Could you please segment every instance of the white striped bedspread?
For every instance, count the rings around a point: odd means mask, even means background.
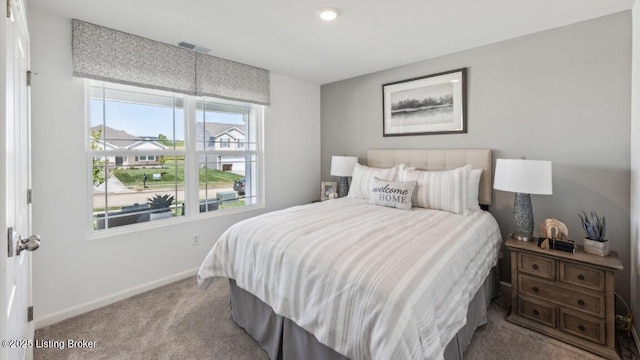
[[[214,245],[201,266],[198,275],[198,284],[205,289],[218,277],[234,278],[239,287],[250,292],[272,307],[275,313],[290,319],[313,335],[322,343],[351,359],[442,359],[444,348],[465,323],[468,304],[496,263],[501,241],[499,228],[492,214],[479,210],[467,216],[440,211],[415,208],[409,211],[371,205],[364,200],[342,198],[268,213],[238,223],[228,229]]]

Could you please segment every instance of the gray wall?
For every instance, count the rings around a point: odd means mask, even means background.
[[[271,75],[271,105],[265,112],[265,188],[266,205],[264,209],[197,219],[171,224],[159,224],[154,228],[88,239],[88,223],[89,167],[86,150],[85,105],[84,80],[72,76],[71,51],[71,20],[39,12],[31,12],[29,16],[32,44],[32,68],[35,73],[32,89],[33,187],[34,191],[33,230],[43,237],[42,246],[34,253],[33,280],[36,326],[44,326],[183,277],[195,277],[196,270],[219,235],[235,222],[269,211],[310,202],[318,196],[320,172],[320,86],[275,74]],[[190,246],[190,235],[200,233],[201,246]]]
[[[366,160],[366,150],[374,148],[424,148],[481,147],[494,149],[494,158],[520,158],[552,160],[553,164],[553,196],[532,196],[536,225],[546,218],[556,217],[568,225],[570,238],[581,241],[583,235],[576,212],[594,210],[607,218],[612,249],[620,253],[625,269],[616,276],[617,291],[629,300],[629,211],[630,165],[631,11],[609,16],[469,50],[322,86],[321,91],[321,151],[323,179],[328,180],[331,155],[357,155],[363,164]],[[468,68],[468,134],[417,136],[382,138],[382,84],[463,67]],[[494,191],[494,204],[491,209],[506,236],[511,230],[512,193]],[[502,280],[510,281],[508,252],[500,265]],[[426,36],[424,46],[429,46]]]
[[[631,242],[630,246],[631,258],[630,270],[631,280],[631,303],[630,305],[637,315],[640,311],[640,55],[640,2],[636,1],[633,8],[633,35],[632,80],[632,97],[631,144]],[[635,315],[635,327],[636,331],[640,331],[640,316]],[[636,344],[640,349],[640,343],[636,338]]]

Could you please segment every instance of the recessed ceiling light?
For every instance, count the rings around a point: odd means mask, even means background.
[[[325,21],[330,21],[335,20],[338,16],[339,13],[337,9],[333,8],[323,8],[317,11],[317,13],[320,18]]]

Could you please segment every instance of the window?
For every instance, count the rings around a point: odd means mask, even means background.
[[[143,155],[141,155],[135,157],[135,161],[138,162],[156,161],[156,156],[152,155],[147,156]]]
[[[198,97],[96,81],[87,79],[89,91],[89,151],[91,175],[93,184],[91,220],[95,231],[175,217],[187,217],[210,212],[236,211],[244,207],[261,204],[262,194],[258,192],[260,180],[258,163],[261,159],[261,135],[263,106],[206,97]],[[231,150],[230,140],[236,135],[245,139]]]

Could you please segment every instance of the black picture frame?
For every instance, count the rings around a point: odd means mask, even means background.
[[[461,68],[454,70],[403,80],[382,85],[383,101],[383,137],[467,133],[467,68]]]

